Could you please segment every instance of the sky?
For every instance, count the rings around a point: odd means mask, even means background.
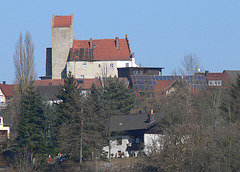
[[[199,60],[202,71],[209,70],[209,72],[223,72],[223,70],[240,70],[240,0],[203,0],[199,1],[191,0],[123,0],[119,1],[113,0],[43,0],[39,1],[27,0],[0,0],[0,14],[1,18],[0,27],[0,82],[5,81],[9,84],[14,83],[15,77],[14,73],[15,69],[13,61],[13,56],[15,49],[15,45],[21,32],[25,34],[26,31],[30,32],[35,46],[35,67],[38,77],[45,75],[46,48],[51,46],[51,27],[53,15],[69,15],[73,14],[74,22],[74,35],[75,39],[83,40],[96,39],[114,39],[115,37],[124,38],[127,33],[130,43],[132,52],[135,52],[136,63],[144,67],[164,67],[163,75],[168,75],[172,74],[174,70],[178,70],[181,66],[184,56],[191,54],[195,54]]]

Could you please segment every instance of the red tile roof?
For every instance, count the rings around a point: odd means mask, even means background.
[[[60,85],[64,85],[64,79],[48,79],[44,80],[35,80],[35,85],[38,86],[43,86],[56,85],[54,86]],[[90,89],[93,84],[95,84],[96,87],[101,87],[101,84],[99,79],[97,78],[84,78],[83,80],[83,84],[79,83],[79,85],[82,89],[86,89],[86,90]]]
[[[165,93],[171,86],[176,80],[157,80],[157,85],[154,86],[155,93],[161,95],[161,94],[165,94]]]
[[[116,45],[116,40],[114,39],[100,39],[96,40],[92,40],[93,56],[93,60],[97,61],[99,60],[103,61],[126,60],[130,60],[130,53],[127,41],[126,39],[119,39],[119,47],[117,50]],[[73,48],[72,50],[74,55],[73,59],[76,58],[78,58],[77,53],[81,49],[90,49],[90,40],[74,40],[73,43]]]
[[[13,97],[14,93],[14,85],[4,84],[0,84],[0,88],[5,96],[8,97]]]
[[[70,26],[72,23],[73,16],[72,15],[70,16],[57,16],[53,15],[53,25],[54,29],[56,27],[70,27]]]

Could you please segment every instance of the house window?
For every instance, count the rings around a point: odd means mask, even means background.
[[[214,85],[214,81],[209,81],[209,86],[213,86]]]
[[[122,145],[122,138],[120,137],[118,138],[117,139],[117,145]]]
[[[136,138],[135,141],[135,143],[140,143],[140,139],[138,138]]]
[[[101,67],[100,63],[99,65],[99,69]]]
[[[143,73],[143,71],[140,71],[140,75],[144,74]]]
[[[113,68],[113,63],[111,63],[110,66],[110,68]]]
[[[86,69],[87,67],[87,63],[85,61],[83,64],[83,69]]]
[[[3,117],[0,117],[0,125],[3,125]]]
[[[124,64],[127,66],[125,67],[129,67],[129,63]]]
[[[217,81],[217,86],[222,86],[222,82],[221,81]]]
[[[80,78],[84,78],[84,75],[81,75]]]

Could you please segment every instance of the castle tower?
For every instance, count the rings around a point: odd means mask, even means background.
[[[57,16],[53,15],[52,26],[52,79],[60,79],[65,77],[66,75],[66,66],[70,48],[72,48],[74,36],[74,32],[73,15],[69,16]]]

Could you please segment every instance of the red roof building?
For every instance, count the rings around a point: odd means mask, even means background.
[[[230,88],[231,86],[231,80],[228,74],[224,72],[222,73],[209,73],[209,71],[205,71],[205,73],[197,73],[197,75],[204,75],[207,81],[208,86],[211,88]]]

